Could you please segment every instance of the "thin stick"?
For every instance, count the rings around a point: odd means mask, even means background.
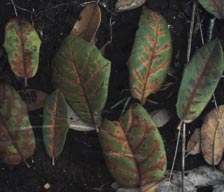
[[[23,160],[24,162],[27,167],[27,168],[31,168],[31,167],[28,162],[24,159]]]
[[[52,157],[52,166],[55,166],[55,157]]]
[[[12,5],[13,5],[15,15],[17,18],[18,15],[15,3],[14,4],[14,0],[11,0]]]
[[[177,127],[178,131],[178,135],[176,145],[174,156],[172,165],[169,178],[169,182],[171,182],[172,175],[173,173],[176,160],[178,150],[180,139],[181,128],[183,123],[183,121],[180,121],[180,122]]]
[[[190,26],[190,31],[188,40],[188,44],[187,57],[187,62],[191,61],[190,60],[191,49],[192,43],[193,29],[194,29],[195,17],[197,2],[198,1],[194,0],[193,5],[192,12],[192,16]]]
[[[182,192],[184,192],[184,183],[185,169],[185,150],[186,136],[186,123],[183,123],[183,128],[182,132],[183,130],[182,139]]]
[[[128,97],[126,101],[122,110],[121,117],[123,115],[131,99],[131,97]]]
[[[200,15],[198,10],[198,8],[196,12],[197,22],[201,23],[199,25],[200,34],[202,43],[202,45],[204,45],[204,40],[202,28],[202,22],[200,18]]]
[[[210,18],[209,25],[207,33],[207,41],[210,41],[212,39],[214,30],[215,22],[216,21],[216,17],[215,17],[211,19]]]
[[[110,109],[113,109],[120,105],[121,103],[125,102],[128,97],[126,97],[122,99],[113,105]]]

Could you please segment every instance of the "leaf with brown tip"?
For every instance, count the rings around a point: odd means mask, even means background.
[[[115,7],[116,11],[116,12],[120,12],[134,9],[139,7],[143,5],[146,1],[147,0],[117,0]]]
[[[200,132],[200,128],[196,128],[194,132],[191,136],[187,144],[187,150],[186,150],[188,155],[195,155],[200,153],[201,151],[201,143]]]
[[[206,162],[211,165],[217,165],[220,161],[222,157],[224,150],[224,105],[220,105],[222,106],[218,106],[218,109],[214,109],[210,112],[208,114],[205,119],[201,129],[201,148],[203,156]]]
[[[89,42],[92,42],[98,30],[101,23],[101,11],[99,5],[96,3],[90,3],[86,5],[82,11],[79,18],[81,20],[76,21],[76,22],[71,32],[71,35],[75,35]]]
[[[13,87],[6,83],[1,82],[0,85],[0,149],[1,159],[6,163],[16,165],[23,161],[25,162],[26,159],[33,155],[35,147],[35,138],[33,132],[32,127],[29,120],[25,103],[22,100]]]

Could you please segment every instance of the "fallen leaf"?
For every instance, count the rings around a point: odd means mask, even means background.
[[[160,109],[158,110],[157,110],[150,112],[150,114],[154,122],[158,128],[161,127],[162,127],[170,120],[171,116],[170,112],[168,110],[164,109]]]
[[[218,109],[214,108],[211,112],[210,111],[206,117],[201,129],[201,147],[202,153],[206,162],[211,165],[217,165],[220,161],[222,157],[224,150],[224,141],[223,134],[224,128],[223,130],[224,122],[224,105],[220,105],[222,106],[218,106]]]
[[[194,132],[188,142],[187,146],[187,150],[186,150],[188,155],[195,155],[200,153],[201,152],[201,148],[200,144],[201,146],[200,135],[200,129],[198,128],[196,128]]]
[[[27,110],[30,111],[32,111],[42,108],[46,99],[48,96],[49,95],[39,90],[31,89],[24,89],[26,90],[22,90],[18,92],[27,106]]]
[[[43,127],[42,131],[43,139],[46,151],[48,155],[48,156],[52,158],[52,165],[55,165],[55,158],[59,156],[61,153],[63,149],[69,127],[67,123],[67,119],[63,117],[68,115],[67,114],[67,110],[66,103],[64,96],[58,89],[52,93],[47,99],[44,105],[43,120]]]
[[[145,0],[119,0],[116,2],[115,9],[118,13],[119,12],[125,11],[137,8],[144,4],[147,1]]]
[[[95,41],[94,40],[95,36],[101,23],[101,12],[100,8],[97,3],[90,3],[85,6],[80,15],[80,20],[76,21],[76,22],[71,32],[71,35],[75,35],[89,42]]]

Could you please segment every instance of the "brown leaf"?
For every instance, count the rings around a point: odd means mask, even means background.
[[[129,10],[134,9],[141,6],[142,5],[147,1],[145,0],[118,0],[115,6],[117,12],[120,12]]]
[[[48,96],[49,95],[39,90],[29,89],[25,89],[27,90],[23,90],[19,91],[19,93],[23,100],[26,104],[27,105],[27,109],[28,111],[32,111],[42,108],[46,99]]]
[[[200,129],[198,128],[196,128],[194,132],[191,136],[191,137],[188,142],[187,147],[187,151],[188,155],[195,155],[200,153],[201,152],[201,148],[200,144],[201,146],[200,135]]]
[[[101,22],[101,11],[97,3],[90,3],[85,6],[80,15],[80,20],[76,21],[76,22],[71,32],[72,35],[74,35],[78,36],[87,41],[90,42],[94,41],[94,40],[96,33],[97,32]]]
[[[202,126],[201,131],[201,147],[202,153],[206,162],[211,165],[217,165],[220,161],[222,157],[224,150],[224,145],[223,134],[224,128],[223,130],[224,122],[224,105],[222,105],[217,108],[219,109],[213,109],[207,116]]]

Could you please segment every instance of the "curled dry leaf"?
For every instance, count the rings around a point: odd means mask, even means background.
[[[95,36],[101,23],[101,11],[99,5],[96,3],[88,3],[84,8],[81,13],[78,22],[77,20],[71,32],[72,35],[74,35],[78,36],[83,39],[89,42],[95,41],[94,40]]]
[[[33,77],[36,73],[38,68],[39,60],[39,51],[41,42],[37,33],[34,28],[29,22],[16,18],[15,19],[11,19],[7,24],[5,28],[5,35],[4,46],[8,55],[9,62],[12,70],[18,78],[29,78]]]
[[[224,150],[224,136],[223,138],[224,131],[224,127],[223,129],[224,123],[224,105],[220,105],[217,110],[216,108],[209,112],[202,126],[201,131],[201,147],[202,153],[206,162],[211,165],[217,165],[220,161],[222,157]]]
[[[186,150],[188,155],[195,155],[200,153],[201,151],[201,147],[200,128],[196,128],[194,132],[188,142],[187,146],[187,150]]]
[[[120,12],[129,10],[134,9],[141,6],[142,5],[147,1],[145,0],[118,0],[116,3],[115,8],[117,12]]]
[[[150,114],[154,122],[158,128],[161,127],[162,127],[170,120],[171,116],[170,112],[168,110],[164,109],[160,109],[158,110],[157,110],[150,112]]]
[[[28,111],[32,111],[42,108],[46,99],[48,96],[49,95],[39,90],[30,89],[26,89],[24,90],[19,91],[19,93],[23,100],[26,104],[27,105],[27,109]]]

